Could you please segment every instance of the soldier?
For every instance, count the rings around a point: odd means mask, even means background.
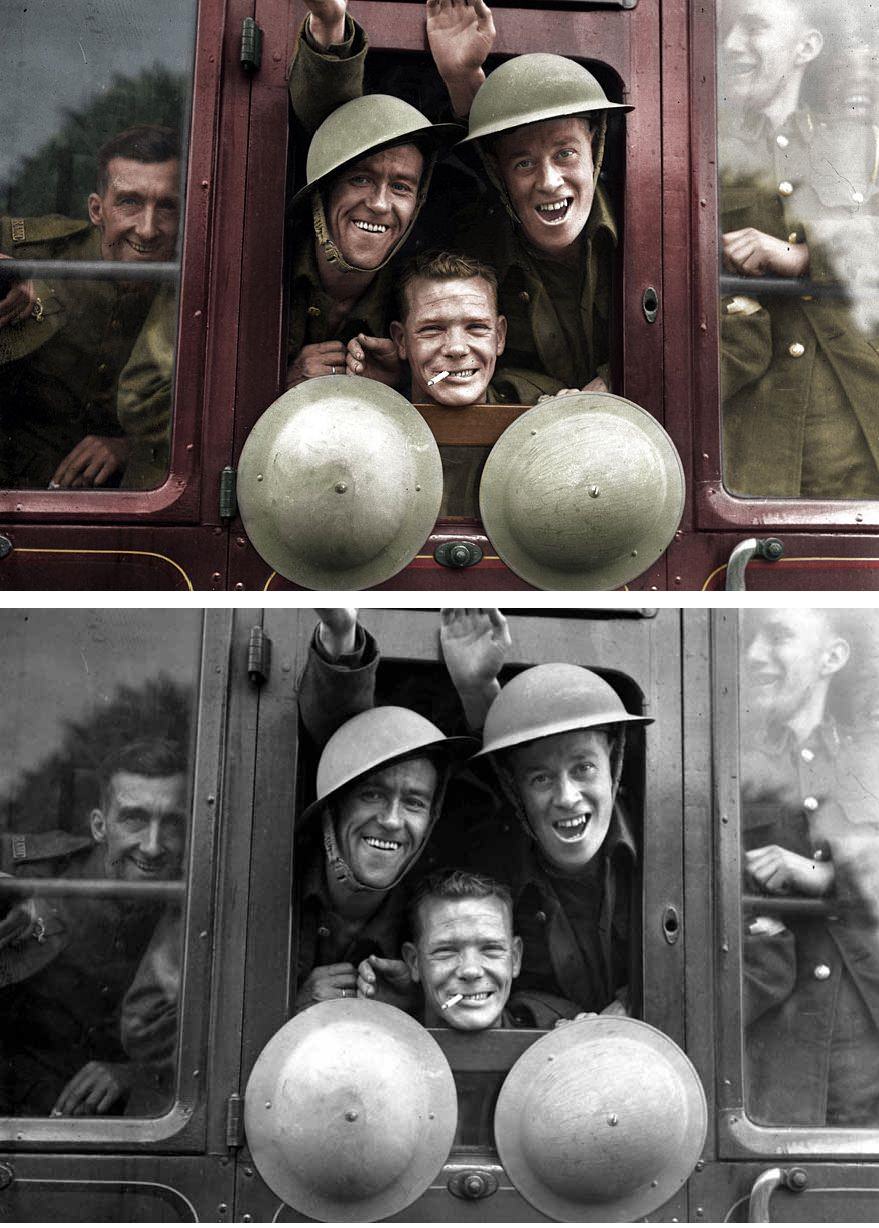
[[[131,443],[120,427],[116,407],[117,381],[154,300],[155,286],[150,283],[69,280],[15,284],[0,303],[0,485],[16,487],[90,487],[118,483],[130,456]],[[97,189],[88,198],[88,222],[58,217],[0,219],[0,251],[17,258],[144,263],[172,260],[176,247],[180,205],[178,140],[175,132],[155,126],[142,126],[119,133],[99,149]]]
[[[156,903],[79,895],[53,898],[49,886],[45,896],[12,907],[0,925],[3,983],[0,1000],[4,1063],[1,1082],[7,1111],[21,1115],[90,1115],[121,1111],[135,1083],[137,1072],[121,1046],[120,1007],[163,910]],[[153,741],[129,744],[101,765],[101,802],[91,813],[91,836],[79,838],[62,832],[10,837],[11,868],[18,874],[64,880],[107,879],[135,884],[176,878],[180,875],[186,843],[187,762],[176,743]]]
[[[873,732],[842,728],[831,714],[834,692],[851,672],[852,635],[846,617],[838,611],[799,608],[755,611],[745,621],[743,668],[742,820],[746,878],[766,898],[745,917],[746,1030],[745,1047],[749,1114],[758,1122],[782,1125],[875,1125],[879,1120],[879,931],[876,914],[876,877],[879,872],[879,797]],[[773,912],[772,897],[793,893],[830,898],[835,904],[832,914]]]
[[[722,328],[725,482],[736,493],[760,496],[807,496],[817,498],[875,498],[879,493],[879,438],[876,415],[877,352],[875,303],[857,297],[858,280],[876,281],[877,203],[877,133],[867,118],[813,114],[802,102],[804,79],[822,53],[826,13],[819,0],[782,0],[768,7],[757,0],[724,0],[721,12],[720,78],[721,106],[719,142],[723,264],[728,272],[755,278],[764,275],[845,283],[842,293],[854,292],[854,306],[837,297],[762,293],[756,280],[753,295],[738,295],[724,302]]]
[[[415,108],[389,95],[361,96],[365,38],[346,15],[344,0],[309,0],[309,13],[299,37],[290,70],[290,93],[296,117],[310,132],[317,128],[309,147],[306,186],[294,196],[293,206],[311,215],[313,235],[298,243],[294,254],[288,346],[287,387],[307,379],[346,371],[347,343],[357,336],[360,372],[394,386],[400,368],[388,332],[395,274],[391,262],[404,244],[426,198],[436,153],[461,133],[457,125],[433,124]]]

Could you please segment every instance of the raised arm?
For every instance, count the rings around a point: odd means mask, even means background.
[[[439,72],[448,90],[454,114],[464,119],[468,115],[474,98],[485,78],[483,65],[494,45],[496,33],[491,11],[483,0],[426,0],[426,32],[432,56]]]
[[[313,133],[338,106],[362,95],[364,66],[368,43],[365,33],[346,13],[346,0],[305,0],[309,11],[299,35],[289,71],[289,90],[295,116],[305,129]]]
[[[441,644],[445,663],[462,703],[468,724],[474,730],[481,730],[490,706],[500,691],[498,676],[508,657],[511,647],[511,639],[506,619],[497,609],[443,609],[441,616]]]
[[[375,698],[375,679],[379,656],[375,640],[357,623],[357,611],[354,607],[316,610],[320,620],[312,642],[307,663],[300,682],[299,707],[306,730],[316,745],[321,748],[339,727],[351,717],[374,706]]]

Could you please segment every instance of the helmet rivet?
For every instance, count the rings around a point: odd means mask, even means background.
[[[256,475],[256,479],[259,483],[263,481],[263,475],[260,473]]]
[[[348,488],[346,483],[342,481],[336,483],[334,488],[337,493],[342,494],[346,493]]]
[[[415,488],[416,492],[420,492],[421,490],[421,486],[418,484],[416,484]]]
[[[630,556],[634,558],[637,557],[638,553],[637,549],[633,549],[630,553]]]
[[[595,498],[599,497],[600,493],[600,488],[596,485],[591,485],[588,490],[590,497]]]
[[[535,429],[531,429],[530,433],[533,437],[534,436],[537,434],[537,430]]]
[[[265,1108],[267,1109],[271,1109],[272,1105],[272,1101],[266,1101],[265,1104]]]
[[[349,1110],[345,1114],[346,1121],[353,1122],[358,1119],[358,1115],[357,1111],[353,1110]]]
[[[619,1119],[616,1113],[609,1114],[607,1119],[608,1125],[613,1127],[617,1125]]]

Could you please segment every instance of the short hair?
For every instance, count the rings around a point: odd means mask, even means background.
[[[485,899],[498,898],[507,911],[512,925],[514,908],[511,891],[506,885],[485,875],[461,869],[445,869],[431,872],[419,882],[408,904],[408,915],[410,934],[416,942],[420,936],[421,928],[420,907],[427,900]]]
[[[412,283],[418,280],[467,280],[479,277],[489,285],[496,310],[498,305],[498,284],[497,275],[493,267],[478,260],[465,255],[448,251],[421,252],[404,267],[398,283],[399,319],[404,322],[409,310],[407,292]]]
[[[99,768],[99,777],[102,807],[106,809],[109,804],[113,777],[122,772],[156,778],[186,774],[188,766],[186,754],[179,743],[166,739],[155,738],[129,743],[111,752],[102,762]]]
[[[116,158],[124,158],[148,164],[162,163],[180,158],[179,134],[172,128],[159,125],[138,125],[126,129],[112,137],[99,148],[97,156],[98,162],[97,189],[99,195],[103,194],[109,186],[108,168],[110,161]]]

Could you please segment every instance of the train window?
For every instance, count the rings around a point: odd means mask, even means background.
[[[879,371],[879,110],[879,45],[872,6],[865,0],[838,7],[829,0],[718,0],[718,160],[721,243],[721,366],[724,481],[738,495],[842,500],[879,498],[879,453],[875,417]]]
[[[7,118],[0,164],[0,253],[14,262],[0,269],[0,488],[44,490],[155,489],[165,481],[169,465],[183,189],[197,1],[158,0],[146,10],[134,0],[93,0],[85,5],[17,5],[5,15],[7,44],[17,49],[5,68],[3,88]]]
[[[879,890],[879,779],[875,749],[879,719],[876,684],[879,673],[879,627],[873,613],[799,608],[752,611],[742,617],[740,663],[742,936],[744,1104],[751,1122],[769,1127],[871,1127],[879,1125],[879,1022],[877,933]]]
[[[5,748],[0,784],[0,1117],[55,1118],[58,1130],[72,1117],[159,1117],[174,1103],[186,866],[194,839],[191,827],[195,722],[202,634],[201,611],[177,611],[172,625],[161,611],[42,611],[4,613],[4,702],[0,716],[0,737]]]

